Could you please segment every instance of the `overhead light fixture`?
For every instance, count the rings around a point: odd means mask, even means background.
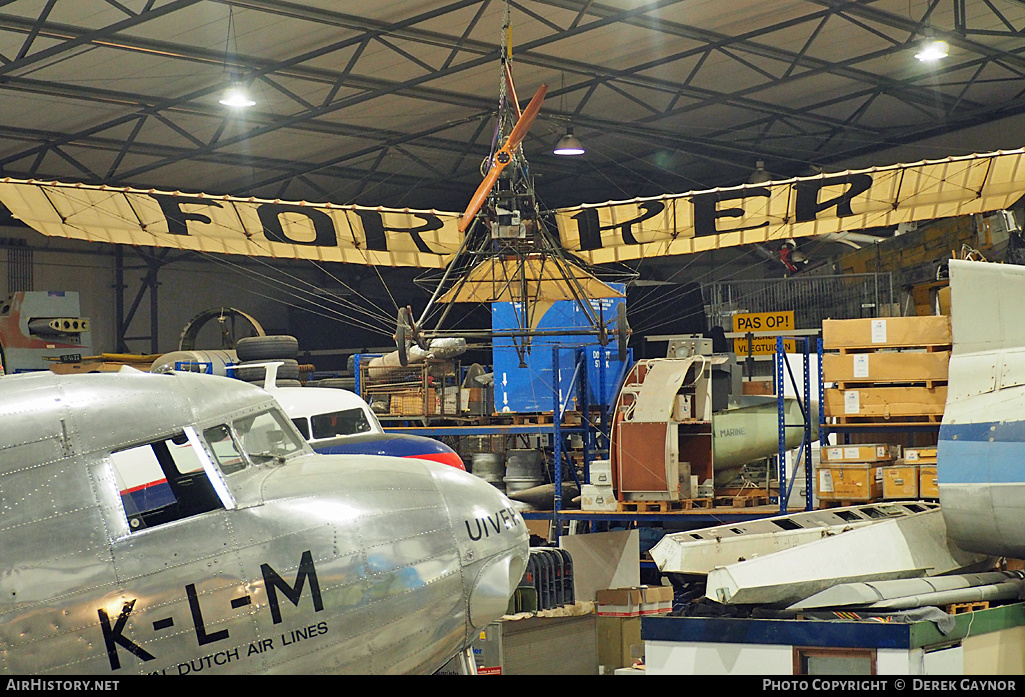
[[[586,152],[580,141],[574,136],[572,126],[567,126],[566,134],[558,141],[553,151],[554,154],[564,156],[572,156],[581,155]]]
[[[748,179],[748,183],[757,184],[769,182],[773,180],[773,175],[769,172],[765,170],[765,162],[760,160],[756,162],[756,167]]]
[[[943,58],[947,56],[949,51],[949,47],[948,43],[942,40],[927,38],[922,43],[919,52],[915,54],[915,58],[923,62],[932,62]]]
[[[237,55],[237,37],[235,37],[232,8],[229,4],[228,28],[225,47],[224,70],[230,74],[230,83],[219,102],[222,105],[234,108],[241,108],[253,106],[257,103],[249,95],[242,74],[234,70],[229,71],[229,67],[233,62],[232,57],[233,53]],[[235,45],[234,53],[232,49],[233,40]]]
[[[235,108],[240,108],[253,106],[257,103],[251,99],[246,90],[245,84],[240,80],[233,80],[230,86],[225,90],[224,95],[219,101],[220,104]]]

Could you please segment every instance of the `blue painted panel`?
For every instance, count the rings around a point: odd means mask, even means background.
[[[172,492],[170,485],[165,480],[153,483],[128,491],[121,492],[122,502],[128,516],[153,510],[173,503],[177,500]]]
[[[595,334],[589,333],[591,325],[584,310],[573,300],[554,302],[538,323],[537,331],[562,331],[580,329],[583,333],[564,336],[531,337],[530,348],[522,366],[512,339],[497,337],[493,340],[493,357],[495,380],[495,411],[520,413],[549,412],[554,409],[553,348],[557,346],[567,349],[559,352],[560,387],[565,395],[572,379],[575,356],[574,349],[583,349],[587,371],[588,401],[593,406],[611,404],[615,399],[619,383],[624,371],[624,363],[619,361],[614,340],[604,347],[597,343]],[[497,332],[517,329],[521,325],[517,315],[522,311],[521,303],[492,303],[492,329]],[[626,299],[591,300],[594,313],[600,316],[610,330],[614,329],[617,308]],[[625,293],[625,284],[609,284],[616,289]],[[629,356],[626,365],[632,362]]]
[[[942,426],[938,446],[938,481],[943,484],[960,483],[1025,483],[1025,456],[1022,451],[1025,438],[1025,421],[1009,422],[990,422],[954,425],[946,424]]]

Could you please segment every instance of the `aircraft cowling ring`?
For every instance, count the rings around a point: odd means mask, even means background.
[[[230,317],[234,328],[234,319],[240,317],[250,323],[256,332],[255,336],[266,336],[265,331],[257,320],[249,314],[235,308],[225,307],[218,307],[204,310],[192,318],[183,328],[179,341],[179,350],[184,351],[195,350],[198,336],[204,325],[211,320],[217,319],[221,324],[222,344],[226,343],[231,345],[222,345],[222,349],[233,349],[236,338],[228,333],[224,326],[224,322]]]

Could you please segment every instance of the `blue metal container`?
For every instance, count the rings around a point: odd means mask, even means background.
[[[524,356],[525,366],[521,366],[520,357],[511,338],[497,337],[493,338],[494,394],[496,412],[531,413],[553,411],[553,391],[559,388],[563,403],[572,379],[577,349],[583,350],[587,373],[588,403],[593,406],[605,406],[613,403],[624,371],[624,363],[618,360],[618,351],[614,339],[602,348],[593,332],[560,336],[535,336],[530,339],[530,352]],[[591,332],[591,325],[583,309],[573,300],[554,302],[537,324],[538,332],[577,330]],[[517,317],[522,311],[521,303],[492,303],[492,329],[496,332],[515,330],[521,325]],[[624,298],[590,300],[593,312],[602,319],[609,330],[613,330],[618,305],[626,302]],[[558,364],[559,374],[558,385],[552,375],[553,363],[553,349],[556,345],[561,347]],[[616,289],[625,293],[625,284],[609,284]]]

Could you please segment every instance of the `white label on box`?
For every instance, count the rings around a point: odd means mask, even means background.
[[[875,479],[877,482],[881,482],[883,478],[883,468],[879,467],[875,468]]]
[[[827,449],[827,459],[834,461],[838,460],[843,459],[843,448],[837,447],[832,447]]]
[[[853,378],[869,378],[869,354],[853,354]]]
[[[843,450],[843,459],[848,460],[857,460],[859,457],[860,449],[857,447],[845,447]]]
[[[833,491],[832,472],[827,469],[819,470],[819,488],[821,493],[832,493]]]
[[[877,459],[887,459],[888,454],[887,450],[888,450],[887,446],[881,446],[877,446],[876,451],[876,455]]]
[[[678,421],[687,420],[691,419],[691,396],[687,394],[685,395],[677,395],[676,400],[676,413],[674,418]]]
[[[860,414],[860,398],[858,390],[844,391],[844,414]]]
[[[876,319],[871,321],[871,343],[886,343],[886,319]]]
[[[919,452],[916,450],[905,450],[905,460],[909,462],[914,462],[919,460]]]

